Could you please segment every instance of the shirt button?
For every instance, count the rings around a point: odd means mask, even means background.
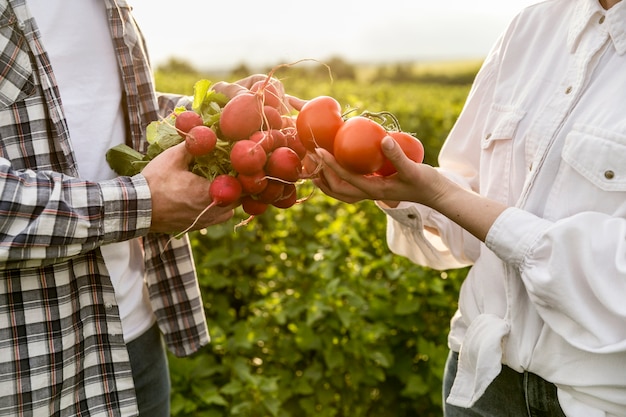
[[[613,179],[614,179],[615,175],[614,171],[610,170],[606,170],[604,174],[605,178],[610,180]]]
[[[113,306],[112,303],[105,303],[105,309],[107,310],[111,310]]]
[[[570,86],[565,90],[565,94],[570,94],[572,92],[573,88],[574,87]]]
[[[603,24],[605,20],[605,16],[603,16],[605,15],[601,16],[599,20],[599,24]]]
[[[415,219],[416,219],[416,215],[414,214],[408,214],[408,216],[407,217],[412,220]]]

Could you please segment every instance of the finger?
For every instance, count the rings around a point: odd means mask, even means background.
[[[402,150],[402,149],[397,143],[391,136],[385,136],[381,142],[381,148],[383,152],[387,158],[396,168],[398,172],[408,169],[409,165],[414,163],[406,155]]]
[[[289,106],[298,111],[300,111],[306,102],[306,100],[301,99],[297,97],[285,94],[285,98]]]
[[[330,153],[326,150],[322,148],[316,148],[316,152],[318,156],[323,162],[324,170],[327,171],[327,175],[331,177],[333,183],[338,183],[341,181],[352,183],[356,180],[364,176],[353,174],[342,167]]]
[[[351,203],[370,198],[367,185],[370,181],[365,176],[352,174],[341,167],[328,152],[322,149],[318,153],[323,160],[322,168],[318,176],[319,178],[315,184],[327,194],[343,201]]]

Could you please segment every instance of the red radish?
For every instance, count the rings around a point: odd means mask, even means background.
[[[287,141],[287,146],[295,151],[298,155],[301,160],[306,156],[307,150],[300,140],[295,128],[282,129],[282,131]]]
[[[251,196],[247,195],[247,196],[242,197],[241,204],[242,202],[242,208],[248,215],[254,216],[262,214],[267,210],[268,204],[256,199]]]
[[[264,114],[263,129],[281,129],[283,121],[281,115],[277,109],[273,107],[268,106],[264,106],[263,110]]]
[[[257,195],[257,198],[261,201],[270,204],[274,202],[280,198],[283,194],[284,187],[284,183],[277,180],[269,180],[267,185],[264,190]]]
[[[274,108],[279,108],[282,104],[282,96],[279,90],[278,81],[273,79],[266,79],[264,80],[260,80],[256,82],[250,87],[250,91],[255,92],[262,92],[263,102],[264,105],[273,107]]]
[[[262,146],[258,143],[248,139],[235,142],[230,153],[230,158],[233,169],[242,174],[250,175],[262,170],[267,160],[267,155]]]
[[[281,116],[282,120],[282,129],[296,127],[296,118],[295,116],[287,115],[283,115]]]
[[[226,103],[221,113],[219,123],[220,129],[224,137],[231,141],[235,141],[249,138],[255,131],[260,130],[263,123],[263,110],[261,99],[256,95],[252,93],[242,93],[234,97]]]
[[[192,110],[185,110],[177,115],[175,119],[175,127],[181,137],[185,138],[186,134],[194,127],[203,125],[203,119],[199,114]]]
[[[227,174],[222,174],[217,176],[209,186],[209,193],[212,199],[211,205],[216,205],[221,207],[225,207],[237,203],[241,196],[242,192],[242,187],[239,181],[234,176]]]
[[[209,194],[212,200],[210,204],[198,215],[193,223],[185,230],[178,235],[181,235],[192,229],[203,215],[214,206],[225,207],[238,203],[242,194],[242,188],[240,183],[234,176],[227,174],[220,174],[211,183],[209,187]]]
[[[299,180],[302,172],[302,163],[297,153],[292,149],[288,147],[280,147],[276,149],[269,155],[265,169],[268,176],[291,182],[295,182]]]
[[[262,146],[266,153],[270,153],[274,148],[274,136],[268,131],[255,131],[248,139],[258,143]]]
[[[285,137],[285,135],[281,130],[273,129],[270,132],[273,138],[274,142],[272,150],[281,147],[287,146],[287,141]]]
[[[297,203],[297,192],[296,188],[294,184],[285,184],[282,196],[271,204],[278,208],[285,209],[289,208]]]
[[[194,156],[200,156],[205,155],[211,152],[215,149],[217,142],[217,136],[213,130],[209,127],[204,125],[199,125],[191,128],[185,137],[185,147],[190,154]]]
[[[262,170],[250,175],[247,175],[239,173],[237,177],[242,186],[243,192],[249,194],[255,195],[258,194],[264,190],[268,183],[268,180],[265,172]]]

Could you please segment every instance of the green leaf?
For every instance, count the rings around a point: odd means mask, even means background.
[[[417,374],[413,374],[409,376],[409,377],[402,392],[402,395],[410,397],[415,397],[427,394],[430,389],[429,385],[425,382],[421,376]]]
[[[229,405],[228,401],[220,394],[216,388],[207,389],[203,389],[199,387],[194,386],[193,389],[194,393],[198,396],[205,405],[216,405],[226,407]]]
[[[108,150],[106,154],[106,160],[113,171],[122,176],[132,176],[137,174],[141,171],[135,164],[143,160],[143,154],[124,144],[120,144]]]
[[[280,410],[281,402],[276,398],[270,397],[268,398],[263,398],[263,404],[267,410],[271,413],[271,415],[275,417],[278,416]]]
[[[312,326],[316,322],[321,319],[325,317],[326,313],[332,310],[329,306],[320,301],[315,301],[309,308],[307,312],[307,326]]]
[[[221,388],[220,392],[226,395],[235,396],[244,391],[245,390],[244,386],[240,380],[232,380],[229,382]]]
[[[201,115],[205,125],[212,126],[219,120],[219,116],[222,108],[229,100],[224,94],[211,90],[211,81],[204,79],[197,81],[194,85],[194,91],[192,109],[196,112]]]
[[[210,80],[203,79],[198,81],[194,85],[194,93],[193,100],[192,109],[198,113],[200,113],[211,84]]]
[[[345,363],[345,359],[344,352],[336,347],[335,346],[331,347],[328,347],[323,351],[324,359],[328,368],[332,370],[332,369],[343,368]]]

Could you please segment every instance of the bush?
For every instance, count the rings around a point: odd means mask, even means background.
[[[449,319],[454,311],[461,275],[460,270],[443,273],[422,268],[389,253],[384,240],[385,217],[372,203],[349,205],[334,202],[318,193],[311,199],[287,210],[273,209],[233,232],[234,221],[193,235],[194,251],[212,337],[212,344],[191,359],[171,359],[173,390],[173,414],[177,416],[380,416],[440,416],[441,403],[440,391]]]

